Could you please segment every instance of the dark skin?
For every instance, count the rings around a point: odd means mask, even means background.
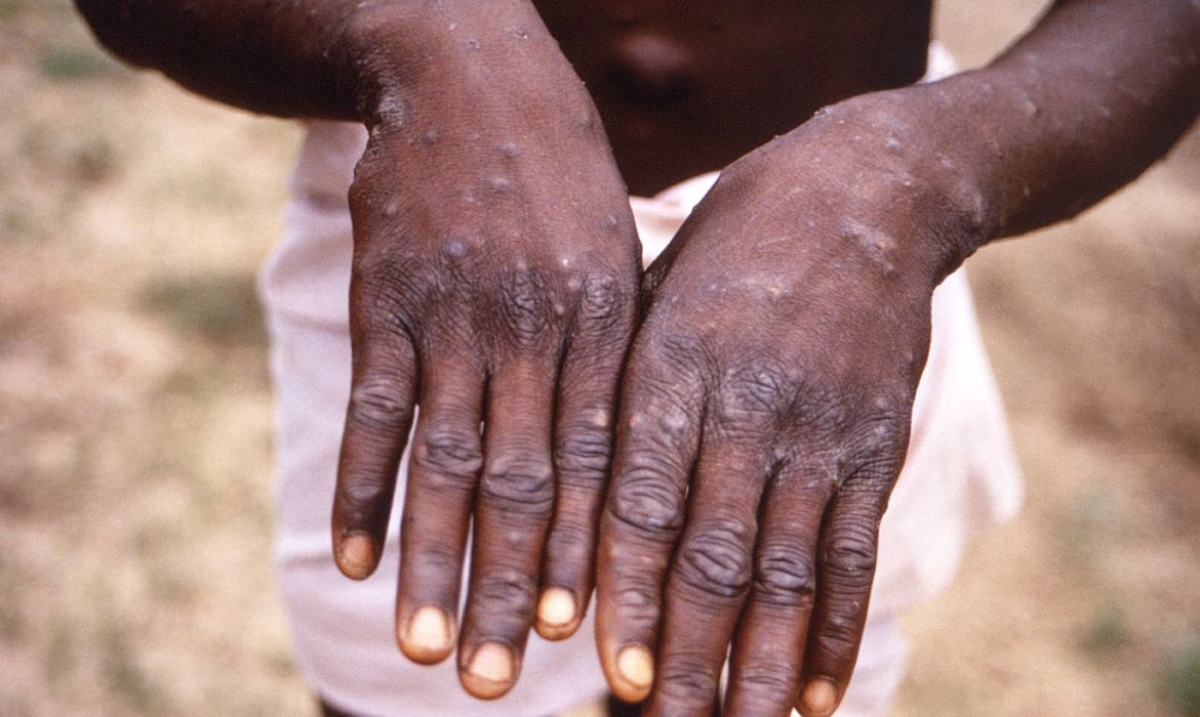
[[[596,580],[599,655],[614,693],[658,715],[708,714],[728,647],[733,666],[724,708],[729,715],[831,714],[850,680],[869,602],[879,520],[904,459],[913,396],[928,347],[930,294],[942,279],[982,244],[1069,217],[1123,185],[1164,153],[1200,112],[1200,6],[1193,0],[1079,0],[1058,2],[1029,35],[985,69],[920,87],[931,10],[926,3],[517,0],[427,2],[259,0],[76,0],[103,42],[132,62],[157,67],[192,89],[257,112],[363,121],[372,134],[350,195],[356,235],[351,307],[354,376],[333,515],[335,558],[347,576],[365,578],[378,562],[399,459],[419,403],[403,527],[397,618],[399,647],[418,663],[439,662],[457,649],[462,684],[473,695],[497,698],[514,684],[530,626],[553,640],[576,631]],[[627,188],[643,195],[713,168],[723,175],[640,285]],[[475,521],[469,597],[460,623],[455,617],[467,525]]]

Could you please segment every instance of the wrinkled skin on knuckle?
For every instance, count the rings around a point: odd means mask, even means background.
[[[452,428],[444,427],[433,427],[423,433],[413,446],[411,461],[426,474],[427,488],[438,488],[459,492],[472,491],[482,465],[482,456],[478,437]],[[437,483],[428,483],[431,478]]]
[[[788,418],[796,399],[796,387],[793,380],[783,372],[765,362],[753,362],[738,369],[727,372],[715,394],[710,414],[713,427],[725,434],[745,434],[749,437],[760,437],[766,434],[773,434]]]
[[[612,593],[611,599],[626,620],[646,626],[656,623],[659,615],[660,607],[658,596],[660,592],[657,578],[639,573],[623,575],[620,589]]]
[[[413,410],[412,405],[401,400],[397,390],[398,382],[384,377],[373,377],[357,382],[352,390],[348,406],[348,415],[351,422],[366,429],[392,431],[397,426],[407,425],[412,420]]]
[[[813,556],[808,553],[799,541],[777,538],[762,541],[758,549],[754,586],[755,599],[766,604],[783,607],[807,606],[813,602],[817,589],[817,574]]]
[[[717,363],[713,342],[701,335],[701,332],[688,329],[688,319],[677,315],[678,311],[673,308],[659,310],[656,306],[638,329],[630,353],[625,381],[641,394],[652,394],[657,400],[681,403],[693,402],[699,392],[703,391],[702,379],[713,379]]]
[[[350,525],[360,525],[375,522],[384,518],[385,511],[382,506],[389,505],[392,497],[392,488],[381,481],[351,475],[338,486],[337,494],[338,512],[343,518],[343,523]]]
[[[790,695],[794,698],[799,686],[798,675],[792,674],[791,668],[785,659],[770,662],[758,661],[740,666],[737,675],[737,684],[742,693],[742,702],[751,706],[751,710],[747,714],[757,715],[770,714],[765,706],[778,704],[781,695]],[[758,705],[758,710],[754,709],[753,705]]]
[[[843,475],[860,480],[890,485],[898,475],[903,464],[908,446],[911,404],[900,409],[887,403],[885,408],[870,415],[867,419],[858,421],[844,441],[841,459],[841,471]]]
[[[753,528],[733,520],[722,520],[699,528],[680,546],[674,569],[675,574],[683,583],[705,595],[726,599],[736,598],[746,593],[751,583],[753,560],[752,556]]]
[[[462,556],[453,546],[441,541],[426,541],[421,544],[419,549],[414,551],[406,569],[410,570],[409,579],[414,585],[434,585],[442,583],[449,577],[457,575],[462,566]],[[406,522],[418,526],[425,520],[435,520],[432,516],[409,513],[404,517]]]
[[[611,459],[611,435],[608,428],[591,424],[577,424],[568,427],[563,431],[556,444],[555,457],[556,466],[560,472],[562,482],[590,488],[595,488],[607,482],[607,474]]]
[[[582,281],[579,309],[579,319],[580,328],[589,332],[601,333],[616,330],[629,319],[629,312],[626,308],[626,304],[631,302],[626,291],[617,277],[610,274],[592,273]]]
[[[710,664],[700,656],[676,655],[671,661],[662,663],[659,667],[654,703],[657,708],[656,713],[664,715],[709,715],[719,682],[719,675],[716,667]]]
[[[495,304],[496,317],[504,336],[516,349],[538,349],[547,340],[554,312],[545,281],[537,272],[527,266],[521,265],[502,272],[498,289],[498,299]]]
[[[857,654],[859,648],[863,625],[859,620],[848,617],[840,612],[830,617],[820,626],[820,630],[811,634],[807,648],[809,660],[826,663],[837,663],[845,661],[849,657]]]
[[[351,288],[351,307],[355,325],[373,332],[387,332],[409,339],[417,335],[420,324],[416,317],[425,316],[433,302],[430,298],[440,293],[439,277],[426,266],[394,247],[356,249],[352,265]]]
[[[676,534],[683,524],[684,514],[684,496],[681,489],[667,478],[668,467],[662,464],[663,459],[649,454],[640,454],[628,460],[633,464],[624,467],[608,502],[608,512],[619,521],[633,527],[643,534],[654,535],[667,539]]]
[[[536,598],[536,585],[529,576],[520,571],[508,569],[486,571],[479,575],[472,585],[471,601],[490,628],[506,633],[523,633],[528,628]]]
[[[517,516],[547,516],[551,512],[555,494],[553,469],[545,462],[520,453],[503,453],[490,459],[479,485],[479,498],[506,514]]]
[[[870,588],[876,566],[878,519],[866,517],[857,517],[853,519],[843,519],[835,528],[834,534],[828,536],[823,546],[822,575],[834,590],[862,591]]]

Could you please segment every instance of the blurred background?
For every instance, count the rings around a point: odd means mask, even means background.
[[[270,571],[271,398],[252,275],[278,236],[287,173],[300,136],[294,124],[248,115],[187,95],[156,75],[126,70],[99,51],[66,0],[0,0],[0,715],[311,714],[311,698],[295,671]],[[915,650],[896,715],[1200,715],[1200,136],[1194,131],[1167,159],[1109,202],[1066,225],[985,249],[968,266],[1029,486],[1022,517],[977,539],[953,588],[906,620]],[[1027,26],[1043,4],[1037,0],[942,0],[936,31],[967,68],[983,63]]]

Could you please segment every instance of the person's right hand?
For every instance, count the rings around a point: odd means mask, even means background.
[[[446,45],[380,112],[351,189],[354,247],[350,326],[353,350],[353,381],[341,455],[332,526],[337,564],[350,578],[367,578],[378,565],[402,455],[418,404],[401,534],[402,552],[396,612],[398,641],[405,655],[422,664],[442,661],[458,646],[458,665],[464,688],[480,698],[498,697],[515,683],[530,625],[550,639],[569,636],[579,626],[592,586],[594,535],[609,464],[612,416],[619,371],[634,324],[640,252],[625,190],[590,98],[532,10],[516,22],[494,8],[440,26]],[[463,559],[471,522],[474,541],[468,597],[460,630],[456,621]]]

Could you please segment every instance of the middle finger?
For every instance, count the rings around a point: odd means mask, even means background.
[[[516,681],[530,626],[533,622],[541,556],[555,496],[550,443],[553,416],[554,366],[538,360],[516,359],[498,367],[489,386],[489,408],[484,440],[486,460],[477,496],[470,586],[459,651],[460,679],[468,692],[487,700],[505,694]]]

